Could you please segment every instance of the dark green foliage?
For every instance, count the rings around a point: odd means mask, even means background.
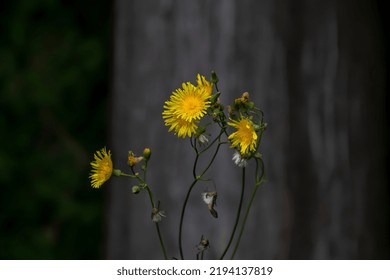
[[[106,144],[106,119],[107,115],[109,39],[110,25],[110,1],[100,1],[20,0],[16,1],[3,1],[0,5],[0,127],[1,134],[0,149],[0,259],[94,259],[102,257],[102,236],[103,190],[92,190],[88,179],[89,165],[93,152]]]

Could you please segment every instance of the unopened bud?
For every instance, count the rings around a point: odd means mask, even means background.
[[[219,79],[216,73],[214,72],[216,71],[211,71],[211,83],[215,84],[218,83]]]
[[[140,191],[140,187],[136,185],[135,184],[132,188],[132,193],[134,194],[138,194]]]
[[[151,149],[149,148],[145,148],[143,152],[143,156],[145,160],[149,160],[149,159],[151,155]]]
[[[242,98],[241,96],[243,103],[244,103],[248,101],[249,101],[249,93],[248,92],[244,92],[242,95]]]

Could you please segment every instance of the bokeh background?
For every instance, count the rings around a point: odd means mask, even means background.
[[[0,199],[0,259],[91,259],[102,258],[104,195],[90,190],[88,176],[91,156],[95,149],[106,144],[108,111],[111,19],[111,5],[109,1],[40,1],[1,1],[0,10],[1,41],[0,46],[0,119],[1,135],[0,164],[1,168],[0,177],[1,190]]]
[[[259,192],[237,258],[248,259],[388,259],[390,255],[390,198],[388,184],[388,34],[385,1],[363,0],[324,1],[302,0],[223,1],[137,0],[101,1],[20,0],[0,2],[0,126],[2,132],[0,150],[0,259],[162,259],[145,195],[132,196],[130,182],[122,178],[115,178],[98,190],[91,189],[88,177],[93,152],[105,146],[112,150],[115,167],[125,170],[128,149],[140,153],[145,146],[152,148],[153,153],[149,171],[150,182],[168,215],[161,227],[171,257],[178,257],[177,238],[179,208],[191,179],[192,154],[188,143],[168,133],[161,119],[162,103],[184,81],[194,81],[197,73],[208,75],[212,69],[218,73],[225,104],[247,91],[264,112],[269,125],[261,148],[266,164],[268,181]],[[231,152],[226,149],[220,154],[212,171],[217,186],[219,220],[212,219],[199,196],[210,185],[200,185],[190,203],[185,227],[184,247],[187,258],[194,258],[201,234],[210,239],[211,247],[206,258],[217,258],[229,234],[239,191],[240,173],[231,162]]]

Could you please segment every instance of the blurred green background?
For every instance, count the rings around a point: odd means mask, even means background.
[[[103,233],[103,209],[104,195],[102,191],[92,189],[88,178],[90,161],[94,151],[103,147],[107,142],[106,134],[108,93],[111,20],[111,1],[18,0],[20,1],[0,1],[0,93],[0,128],[1,134],[0,157],[0,259],[103,259],[102,243]]]

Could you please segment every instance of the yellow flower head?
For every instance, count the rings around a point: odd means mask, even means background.
[[[171,95],[170,100],[165,102],[163,115],[170,115],[174,114],[178,117],[184,120],[191,122],[194,120],[198,120],[206,114],[207,110],[210,105],[209,97],[207,93],[204,89],[199,89],[190,83],[188,82],[182,84],[182,89],[178,89]]]
[[[253,123],[249,118],[242,117],[238,120],[232,120],[227,124],[237,129],[234,133],[230,134],[228,138],[232,143],[231,147],[233,148],[238,147],[241,155],[245,156],[251,152],[256,151],[257,139],[258,137],[255,130]]]
[[[198,86],[197,86],[201,91],[203,88],[210,97],[212,94],[212,92],[213,84],[206,80],[206,78],[202,75],[198,74],[197,77],[197,82]]]
[[[194,121],[190,122],[182,119],[173,114],[169,116],[163,116],[164,119],[165,117],[165,124],[166,126],[170,126],[169,131],[169,132],[173,130],[175,134],[177,134],[179,138],[180,137],[185,138],[186,136],[190,137],[191,135],[196,133],[198,126],[195,124],[198,122]]]
[[[91,177],[91,184],[93,188],[100,188],[100,186],[104,183],[111,177],[113,169],[113,166],[111,158],[111,153],[109,150],[107,153],[106,148],[104,148],[99,151],[96,152],[94,156],[95,161],[93,161],[90,163],[92,167],[91,173],[89,177],[90,179]]]
[[[196,132],[197,124],[202,117],[206,115],[207,110],[210,106],[209,95],[205,88],[196,87],[189,82],[182,84],[182,88],[172,93],[169,100],[165,102],[164,109],[162,114],[165,121],[165,125],[170,127],[169,131],[175,130],[173,131],[180,137],[190,136]]]

